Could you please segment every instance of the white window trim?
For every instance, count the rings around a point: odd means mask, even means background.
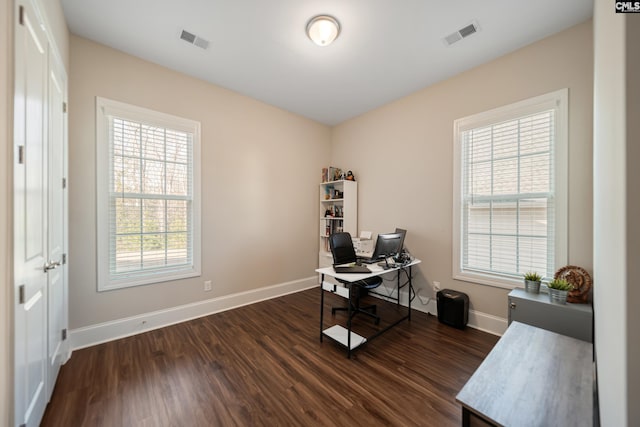
[[[490,286],[511,289],[523,286],[523,280],[517,280],[511,277],[494,274],[483,274],[476,272],[462,271],[461,263],[462,243],[461,205],[463,196],[461,183],[462,175],[462,133],[467,130],[534,113],[544,109],[554,109],[556,113],[554,154],[555,210],[555,263],[556,269],[567,264],[568,254],[568,91],[563,89],[455,120],[453,127],[454,144],[453,187],[453,257],[452,261],[453,269],[452,273],[454,279]]]
[[[200,123],[195,121],[100,97],[96,97],[96,177],[97,221],[97,291],[104,291],[201,276],[201,175],[200,156],[201,142]],[[193,135],[193,228],[192,232],[193,242],[193,264],[189,267],[172,272],[150,273],[140,277],[120,279],[111,279],[109,269],[109,247],[110,243],[109,228],[109,135],[108,115],[118,115],[125,118],[145,123],[188,132]]]

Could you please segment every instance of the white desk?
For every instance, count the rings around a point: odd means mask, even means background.
[[[321,294],[320,315],[320,342],[325,335],[346,347],[347,351],[347,357],[351,357],[351,351],[361,345],[373,339],[405,320],[410,320],[411,316],[411,301],[414,290],[412,284],[412,267],[422,262],[418,259],[414,259],[409,263],[405,265],[392,267],[386,270],[376,264],[366,265],[372,272],[361,274],[344,273],[340,274],[335,272],[332,267],[325,267],[314,270],[321,275],[321,283],[320,290]],[[396,321],[385,328],[368,337],[364,337],[355,333],[351,329],[351,286],[339,284],[333,286],[345,286],[348,290],[348,299],[347,326],[346,328],[340,325],[334,325],[324,330],[324,321],[323,317],[324,307],[324,280],[325,276],[331,277],[351,283],[372,277],[386,274],[398,271],[397,302],[399,306],[400,295],[400,291],[403,287],[408,286],[408,308],[407,315]],[[407,281],[403,284],[400,283],[400,272],[405,272],[407,276]],[[368,292],[376,294],[375,290]]]

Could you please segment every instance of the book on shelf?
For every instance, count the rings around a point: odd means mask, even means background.
[[[334,181],[337,181],[343,178],[343,173],[341,168],[333,167],[328,167],[322,168],[321,181],[322,183]]]
[[[342,232],[344,228],[342,219],[335,219],[332,217],[327,217],[320,221],[320,235],[323,237],[328,237],[334,233]]]
[[[328,206],[327,206],[324,213],[324,217],[327,218],[341,218],[343,217],[344,207],[339,205],[330,205]]]

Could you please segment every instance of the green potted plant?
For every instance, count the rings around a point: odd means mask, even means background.
[[[568,292],[573,289],[573,285],[564,279],[556,278],[548,283],[547,286],[549,290],[549,298],[551,303],[558,304],[566,304],[567,296]]]
[[[540,289],[541,277],[537,272],[528,272],[524,274],[524,283],[526,292],[538,294]]]

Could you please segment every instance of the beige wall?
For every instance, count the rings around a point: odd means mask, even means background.
[[[317,261],[318,239],[317,224],[318,185],[321,167],[328,164],[330,153],[330,128],[238,94],[133,57],[82,38],[71,35],[69,130],[70,134],[70,328],[74,329],[116,319],[313,276]],[[95,96],[104,97],[199,121],[202,129],[202,277],[98,293],[96,287],[95,116]],[[203,292],[203,280],[213,280],[213,292]]]
[[[359,182],[359,229],[383,232],[393,230],[396,226],[408,229],[406,245],[413,254],[423,260],[417,282],[419,287],[425,288],[425,295],[433,295],[426,282],[439,281],[443,286],[468,293],[474,310],[503,318],[507,317],[507,290],[452,280],[452,211],[453,123],[455,119],[563,88],[569,87],[569,263],[592,269],[592,88],[593,84],[592,25],[589,21],[375,110],[335,127],[332,133],[332,164],[353,170]]]
[[[640,291],[637,281],[640,270],[640,228],[638,221],[640,214],[640,194],[638,190],[640,175],[638,164],[640,157],[640,125],[638,121],[640,114],[640,51],[637,44],[640,33],[640,16],[615,14],[608,2],[598,0],[595,4],[594,14],[595,66],[594,97],[594,253],[595,287],[594,295],[595,325],[595,344],[601,420],[602,426],[635,426],[640,418],[640,366],[640,342],[637,329],[640,324],[640,312],[637,308]]]
[[[0,0],[0,7],[0,425],[12,425],[11,411],[13,398],[13,374],[12,316],[13,310],[12,297],[12,276],[11,272],[13,263],[11,237],[12,224],[11,220],[12,214],[12,146],[13,70],[13,13],[12,0]]]

